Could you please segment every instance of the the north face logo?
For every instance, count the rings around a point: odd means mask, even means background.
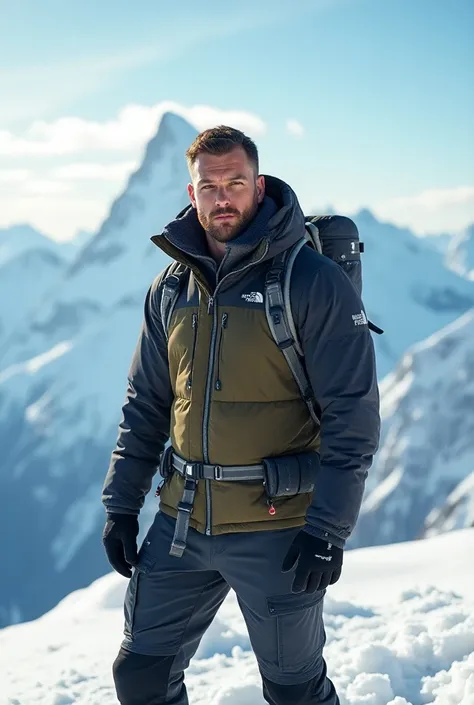
[[[250,292],[252,293],[242,294],[242,298],[248,302],[249,303],[263,303],[264,299],[263,298],[263,294],[260,292]]]
[[[352,315],[352,319],[354,323],[354,325],[358,326],[363,325],[368,325],[368,323],[366,315],[365,315],[364,311],[361,311],[360,313]]]

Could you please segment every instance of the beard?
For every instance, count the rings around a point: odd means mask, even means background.
[[[233,208],[217,209],[208,215],[198,210],[197,215],[201,225],[208,235],[218,242],[223,243],[233,240],[242,233],[253,219],[258,209],[258,196],[255,191],[253,202],[248,208],[241,212]],[[232,221],[222,220],[215,220],[216,216],[228,214],[236,216]]]

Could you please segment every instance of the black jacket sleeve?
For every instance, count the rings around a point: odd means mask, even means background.
[[[103,488],[102,501],[108,511],[113,512],[138,514],[151,487],[152,481],[158,467],[159,456],[169,438],[170,430],[170,415],[173,397],[169,374],[167,344],[160,318],[161,275],[154,282],[147,293],[144,310],[144,317],[139,337],[129,369],[128,384],[117,443],[113,452]]]
[[[313,252],[309,258],[305,251],[306,264],[300,264],[296,288],[292,286],[292,299],[298,312],[298,328],[308,374],[315,397],[321,409],[321,429],[320,468],[311,504],[307,512],[307,531],[320,538],[326,538],[342,548],[355,526],[362,501],[366,477],[379,443],[380,428],[379,401],[374,347],[363,304],[351,281],[339,265]],[[303,270],[312,263],[311,272]]]

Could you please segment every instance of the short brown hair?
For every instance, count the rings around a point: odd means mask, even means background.
[[[195,139],[186,152],[186,157],[189,170],[195,162],[199,154],[206,153],[215,155],[226,154],[239,146],[244,149],[249,159],[255,166],[257,175],[259,170],[259,162],[258,151],[256,146],[252,139],[247,136],[240,130],[224,125],[220,125],[206,130],[200,133]]]

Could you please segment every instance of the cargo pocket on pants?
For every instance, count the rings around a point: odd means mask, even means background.
[[[153,546],[151,538],[153,526],[151,527],[138,553],[138,560],[137,565],[133,570],[127,589],[124,602],[124,609],[125,621],[124,634],[128,639],[132,639],[133,635],[135,620],[135,615],[140,587],[140,583],[144,580],[146,575],[151,571],[157,562],[157,558],[153,551]]]
[[[138,585],[140,577],[140,573],[137,569],[133,569],[133,572],[128,584],[124,602],[124,612],[125,620],[124,633],[126,638],[131,639],[133,638],[133,631],[136,605],[138,589]]]
[[[305,593],[274,596],[267,598],[268,611],[277,621],[278,659],[278,666],[281,674],[292,674],[295,678],[295,682],[303,682],[314,677],[322,667],[322,652],[325,641],[325,633],[323,623],[323,598],[326,591],[319,591],[312,594]]]

